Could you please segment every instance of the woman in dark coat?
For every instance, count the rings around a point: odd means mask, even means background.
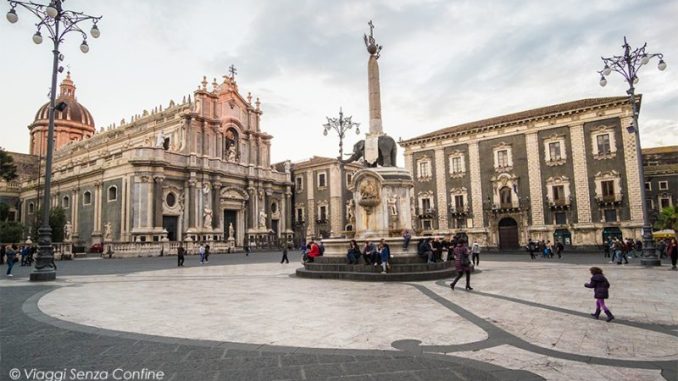
[[[604,275],[602,269],[595,267],[591,267],[590,272],[592,275],[591,281],[585,284],[585,287],[594,289],[594,297],[596,300],[596,308],[595,312],[591,314],[595,319],[598,319],[602,308],[607,316],[607,322],[609,322],[615,318],[605,304],[605,299],[608,299],[610,284]]]
[[[473,290],[470,285],[471,264],[467,247],[464,240],[460,239],[457,244],[453,251],[455,259],[455,267],[457,272],[457,276],[451,284],[450,286],[453,291],[454,288],[459,279],[465,274],[466,278],[466,285],[465,289],[468,291]]]

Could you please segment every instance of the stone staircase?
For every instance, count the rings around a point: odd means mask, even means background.
[[[456,274],[453,262],[440,262],[432,264],[427,264],[425,259],[415,256],[398,256],[390,259],[391,271],[385,274],[381,273],[383,267],[363,264],[362,259],[360,264],[352,265],[347,264],[346,258],[340,257],[317,257],[313,263],[305,263],[303,268],[298,268],[295,275],[305,278],[328,279],[338,279],[360,281],[400,281],[398,282],[433,280],[449,278]]]

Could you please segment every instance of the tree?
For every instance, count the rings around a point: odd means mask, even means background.
[[[64,236],[64,229],[66,221],[66,217],[65,210],[59,206],[54,208],[50,209],[49,218],[49,224],[52,231],[52,242],[63,242]],[[32,237],[35,239],[39,238],[38,230],[42,224],[42,212],[41,208],[36,211],[35,217],[35,223],[33,227]]]
[[[16,172],[17,168],[12,157],[7,153],[4,149],[0,148],[0,178],[8,182],[13,180],[17,178],[18,176]]]
[[[655,224],[655,228],[660,230],[663,229],[671,229],[678,230],[678,205],[673,205],[675,206],[667,207],[662,209]]]
[[[9,205],[8,205],[4,203],[0,202],[0,222],[4,222],[8,219],[9,215]]]
[[[0,243],[17,243],[21,241],[23,237],[24,230],[24,226],[17,222],[0,222]]]

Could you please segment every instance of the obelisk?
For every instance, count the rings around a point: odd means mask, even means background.
[[[383,135],[383,130],[381,116],[380,87],[378,60],[382,46],[378,45],[373,36],[373,32],[374,26],[371,19],[368,24],[370,27],[370,36],[364,35],[364,39],[367,50],[370,55],[368,62],[368,82],[369,108],[370,126],[369,131],[366,135],[364,153],[364,159],[370,165],[374,165],[378,158],[378,142],[379,136]]]

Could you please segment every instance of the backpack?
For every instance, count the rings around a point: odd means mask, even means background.
[[[319,245],[319,252],[321,256],[324,255],[325,248],[324,245]]]

